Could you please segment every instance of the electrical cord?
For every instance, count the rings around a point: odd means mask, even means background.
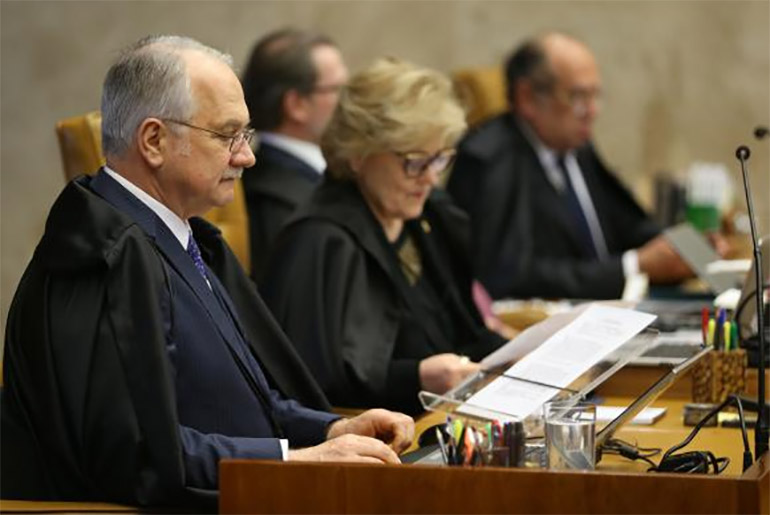
[[[746,429],[743,408],[740,398],[731,394],[727,399],[708,413],[693,429],[684,441],[668,449],[661,459],[658,465],[651,467],[649,471],[660,472],[705,473],[721,474],[731,461],[726,457],[717,457],[709,451],[691,451],[677,454],[678,451],[688,445],[709,420],[730,404],[735,404],[738,410],[744,448],[743,459],[743,472],[753,463]]]
[[[644,461],[652,467],[657,466],[650,458],[661,453],[661,448],[644,448],[616,438],[613,438],[608,440],[602,448],[602,452],[609,454],[614,454],[622,456],[633,461],[640,460]]]
[[[733,319],[736,320],[740,320],[741,313],[745,308],[749,301],[753,299],[756,294],[756,289],[755,289],[743,298],[736,307],[735,312]],[[762,288],[763,292],[769,288],[770,288],[770,282],[762,284]]]

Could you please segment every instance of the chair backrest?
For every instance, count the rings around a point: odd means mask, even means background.
[[[98,110],[59,121],[56,125],[56,130],[60,147],[65,178],[68,181],[77,176],[86,173],[93,173],[105,163],[101,143],[101,116]],[[239,179],[235,184],[235,194],[233,202],[221,208],[214,208],[204,215],[206,219],[216,225],[244,268],[250,271],[249,244],[248,238],[249,232],[248,221],[242,184]]]
[[[507,110],[507,102],[505,88],[505,81],[500,67],[481,67],[457,70],[451,75],[458,95],[468,109],[467,122],[472,127],[489,118]]]

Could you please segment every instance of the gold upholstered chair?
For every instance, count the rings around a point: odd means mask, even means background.
[[[97,111],[61,120],[55,125],[60,147],[65,178],[68,181],[77,176],[86,173],[93,173],[105,163],[101,145],[101,114]],[[214,208],[203,216],[218,227],[245,270],[250,271],[249,248],[249,236],[248,219],[241,180],[235,182],[235,196],[233,202],[221,208]]]
[[[481,67],[456,70],[451,74],[456,90],[461,100],[465,105],[468,111],[467,116],[467,123],[472,127],[489,118],[507,110],[507,103],[503,73],[499,66],[494,67]]]

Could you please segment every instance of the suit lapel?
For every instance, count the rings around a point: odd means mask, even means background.
[[[239,336],[233,332],[241,329],[236,326],[235,318],[230,318],[225,306],[220,304],[216,296],[195,266],[192,260],[180,243],[161,219],[138,199],[105,173],[101,171],[91,183],[91,187],[96,193],[133,219],[153,240],[167,262],[185,282],[203,307],[230,349],[243,361],[245,358],[239,345],[234,344],[234,339]],[[209,270],[210,280],[216,281],[213,272]]]
[[[581,254],[585,253],[585,244],[579,239],[574,221],[562,195],[548,178],[544,169],[535,151],[522,133],[516,122],[512,121],[511,125],[513,131],[515,148],[520,149],[516,153],[523,162],[519,168],[507,168],[507,173],[511,175],[511,170],[516,169],[524,171],[529,175],[528,179],[534,187],[530,189],[533,193],[532,197],[545,206],[556,224],[562,228],[562,233],[571,241]],[[537,220],[532,220],[531,222],[536,228]]]

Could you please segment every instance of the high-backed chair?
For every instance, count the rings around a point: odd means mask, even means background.
[[[92,173],[105,163],[101,143],[101,114],[96,111],[58,121],[55,125],[60,147],[65,177],[67,181],[83,173]],[[242,182],[238,179],[235,183],[235,199],[225,207],[211,209],[204,217],[219,228],[245,270],[250,270],[248,217],[246,211]]]
[[[468,109],[467,122],[472,127],[491,117],[507,110],[507,104],[505,88],[505,81],[500,67],[480,67],[457,70],[451,75],[459,96]]]

